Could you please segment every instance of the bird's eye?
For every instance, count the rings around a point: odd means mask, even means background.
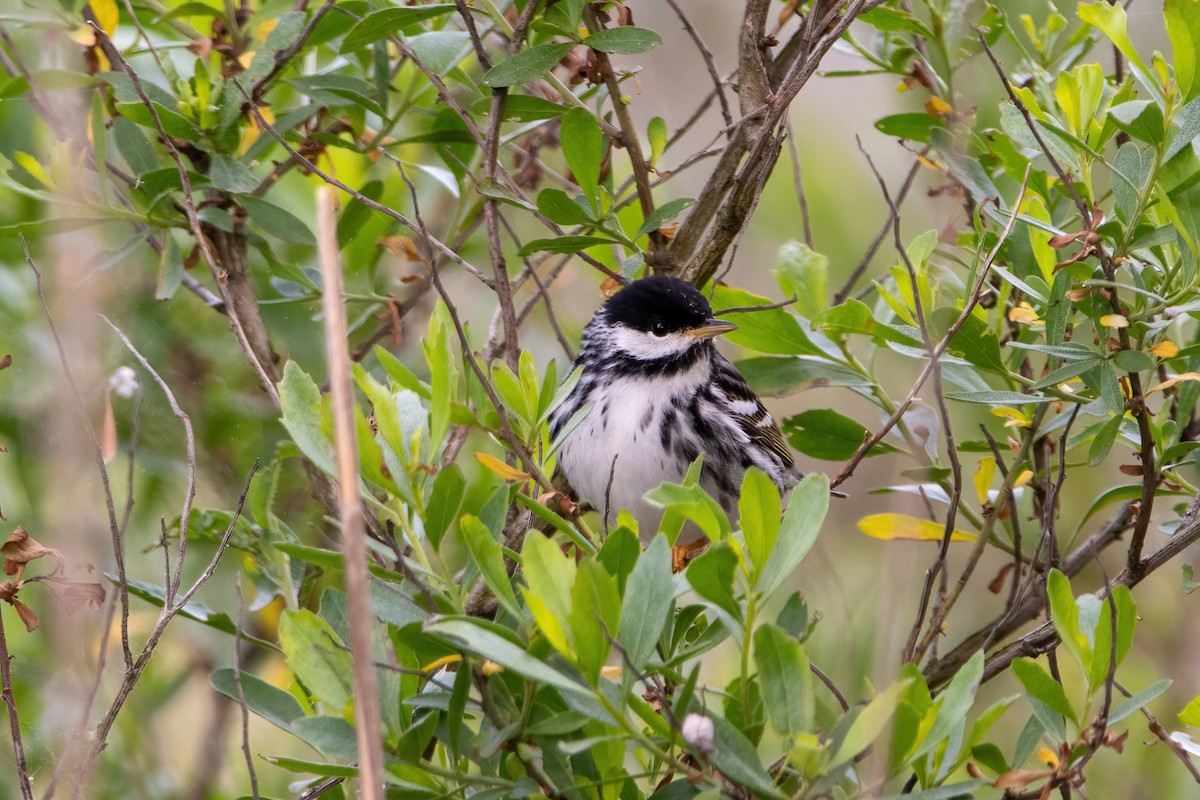
[[[668,331],[668,326],[663,320],[655,320],[651,326],[651,332],[658,337],[663,337],[667,335]]]

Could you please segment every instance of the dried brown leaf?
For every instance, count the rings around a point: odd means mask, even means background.
[[[9,354],[5,354],[4,356],[0,356],[0,370],[3,370],[11,366],[12,362],[12,356]]]

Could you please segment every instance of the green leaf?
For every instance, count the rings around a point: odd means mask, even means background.
[[[579,563],[576,580],[572,588],[572,606],[568,621],[568,636],[572,640],[581,671],[595,684],[599,681],[600,672],[606,662],[611,651],[611,643],[618,630],[621,610],[621,601],[616,580],[597,560],[585,559]]]
[[[902,692],[911,684],[911,678],[903,678],[897,680],[883,692],[875,696],[853,721],[840,741],[835,739],[833,751],[829,764],[838,765],[853,758],[866,749],[883,731],[888,721],[893,715]]]
[[[823,524],[829,505],[829,481],[824,475],[809,474],[792,490],[775,545],[758,586],[763,597],[771,595],[783,582],[789,578],[810,550]]]
[[[925,740],[908,758],[912,760],[935,749],[963,724],[972,705],[983,676],[984,662],[984,650],[979,650],[971,658],[955,675],[950,684],[937,699],[937,714]]]
[[[216,612],[197,602],[191,601],[185,605],[179,613],[181,617],[195,621],[214,629],[232,635],[237,634],[237,625],[225,612]],[[130,594],[161,608],[165,604],[165,588],[128,578],[127,583]],[[273,650],[278,650],[275,644],[251,635],[243,631],[242,639]],[[105,573],[106,577],[115,583],[117,579],[113,574]]]
[[[291,723],[305,715],[296,698],[287,692],[272,685],[253,675],[244,671],[239,675],[247,708],[257,715],[288,732],[292,732]],[[210,679],[215,690],[237,702],[240,702],[233,668],[225,668],[214,671]]]
[[[539,97],[528,95],[509,94],[505,99],[502,111],[503,119],[507,121],[519,121],[524,122],[551,119],[561,116],[569,109],[565,106]],[[472,106],[472,112],[481,116],[489,114],[492,106],[491,97],[483,97]]]
[[[555,66],[575,46],[572,42],[562,44],[544,45],[525,48],[494,67],[484,75],[482,82],[485,86],[496,88],[527,83],[539,78]]]
[[[604,146],[603,135],[594,116],[585,109],[573,108],[563,116],[560,128],[561,145],[564,157],[577,183],[592,204],[593,209],[599,211],[597,192],[601,167],[604,159]]]
[[[869,431],[854,420],[830,409],[814,409],[782,420],[782,431],[795,449],[811,457],[831,461],[844,461],[850,458],[869,435]],[[870,450],[868,455],[879,455],[896,450],[892,445],[881,442]]]
[[[346,766],[284,757],[266,756],[259,756],[264,760],[287,771],[329,777],[354,778],[358,776],[359,771],[356,766]]]
[[[297,676],[318,699],[340,713],[353,698],[352,676],[354,669],[349,652],[341,639],[327,622],[307,609],[287,610],[281,617],[279,631],[281,645],[290,666]]]
[[[738,558],[727,541],[719,541],[712,545],[707,550],[688,565],[686,572],[688,582],[700,596],[729,615],[732,621],[741,620],[741,609],[734,595],[734,578],[738,562]]]
[[[998,338],[987,322],[974,314],[968,314],[963,323],[952,338],[948,348],[951,354],[959,356],[976,366],[1004,375],[1008,372],[1002,357]],[[959,316],[959,310],[944,306],[935,310],[931,316],[934,329],[938,339],[948,332]]]
[[[1146,689],[1131,696],[1110,711],[1107,720],[1108,724],[1114,724],[1137,712],[1166,691],[1172,685],[1173,681],[1169,679],[1163,679],[1156,682]]]
[[[283,241],[301,245],[316,246],[315,236],[308,225],[290,212],[275,204],[259,198],[240,194],[237,201],[249,215],[249,221],[259,227],[268,234]]]
[[[656,536],[642,554],[627,580],[619,628],[619,639],[633,670],[640,672],[652,655],[668,619],[674,595],[674,588],[671,572],[671,550],[664,536]]]
[[[1200,95],[1200,15],[1197,11],[1195,0],[1164,0],[1164,14],[1166,27],[1172,46],[1176,82],[1185,103]]]
[[[761,574],[776,544],[780,529],[782,508],[779,489],[767,475],[757,468],[752,467],[747,470],[743,479],[739,501],[739,515],[745,544],[756,576]]]
[[[637,54],[646,52],[662,42],[662,37],[657,33],[651,30],[630,26],[622,26],[596,32],[583,40],[584,44],[592,49],[606,53],[627,54]]]
[[[524,615],[519,606],[506,569],[500,544],[494,538],[486,526],[475,516],[468,514],[461,518],[460,527],[464,540],[488,587],[505,610],[517,620],[524,620]]]
[[[537,208],[538,212],[553,222],[563,225],[594,225],[595,223],[589,211],[574,200],[562,190],[554,188],[542,189],[537,196]]]
[[[113,121],[113,138],[118,150],[136,177],[159,168],[157,155],[150,141],[139,127],[123,116],[116,116]]]
[[[352,763],[357,758],[356,731],[342,716],[316,715],[297,719],[293,725],[293,732],[303,740],[321,752],[334,758]]]
[[[1191,701],[1178,715],[1179,720],[1184,724],[1193,727],[1200,727],[1200,695]]]
[[[977,403],[1000,406],[1017,406],[1027,404],[1038,404],[1058,401],[1058,398],[1050,396],[1032,395],[1008,391],[977,391],[973,392],[946,392],[946,397],[963,402]]]
[[[1062,686],[1043,668],[1031,659],[1016,659],[1012,664],[1012,670],[1031,697],[1036,699],[1055,712],[1077,723],[1077,718]]]
[[[870,387],[870,380],[845,367],[815,358],[803,357],[780,358],[776,357],[757,357],[737,361],[736,366],[751,387],[759,396],[776,397],[787,396],[806,388],[816,388],[846,386],[851,387]]]
[[[774,797],[781,796],[764,767],[755,747],[752,742],[727,720],[719,716],[713,715],[708,717],[713,724],[714,734],[714,748],[709,757],[717,768],[724,774],[759,793]]]
[[[337,474],[332,459],[332,446],[321,428],[321,393],[314,381],[292,360],[285,365],[283,378],[278,385],[282,412],[282,423],[294,442],[311,462],[329,475]]]
[[[525,593],[527,604],[539,628],[555,648],[567,655],[573,655],[564,624],[569,617],[572,604],[572,588],[576,579],[577,568],[574,561],[568,558],[552,540],[540,535],[526,537],[522,554],[522,571],[528,587]]]
[[[1131,374],[1153,369],[1155,365],[1155,359],[1148,354],[1137,350],[1121,350],[1114,354],[1113,359],[1114,364],[1124,371]]]
[[[887,796],[884,800],[958,800],[962,798],[974,797],[973,791],[989,783],[984,779],[972,779],[951,784],[947,784],[929,789]]]
[[[421,22],[454,12],[457,7],[453,4],[434,4],[427,5],[384,9],[370,14],[359,20],[344,38],[340,49],[342,53],[353,51],[400,32],[409,33],[417,29]]]
[[[1118,218],[1132,224],[1139,205],[1139,198],[1151,176],[1153,170],[1155,154],[1153,147],[1141,148],[1133,141],[1127,141],[1118,151],[1113,162],[1113,190]]]
[[[1103,0],[1096,2],[1080,3],[1077,8],[1077,13],[1080,20],[1101,30],[1125,57],[1138,74],[1143,83],[1154,92],[1160,93],[1161,89],[1154,81],[1140,54],[1130,39],[1127,30],[1128,24],[1126,10],[1121,4],[1111,4]]]
[[[680,212],[696,203],[694,198],[677,198],[658,207],[647,217],[634,236],[635,239],[658,230],[665,224],[676,218]]]
[[[1079,610],[1067,576],[1057,569],[1052,569],[1047,577],[1046,591],[1053,624],[1067,650],[1084,671],[1090,668],[1091,648],[1080,626]]]
[[[1089,466],[1097,466],[1104,461],[1112,447],[1120,430],[1124,415],[1113,415],[1097,432],[1089,449],[1088,462]]]
[[[705,536],[714,541],[726,538],[731,530],[730,522],[719,504],[703,489],[697,485],[680,485],[664,483],[645,494],[645,500],[669,510],[660,526],[661,531],[667,532],[673,541],[678,534],[684,520],[691,520],[701,529]],[[677,523],[677,527],[671,527]]]
[[[457,517],[464,500],[466,485],[466,480],[458,464],[450,464],[442,469],[434,479],[429,499],[426,505],[425,534],[436,551],[439,547],[443,537]]]
[[[1118,586],[1113,591],[1111,604],[1105,599],[1100,599],[1100,611],[1093,638],[1094,642],[1090,672],[1090,686],[1093,692],[1105,683],[1112,659],[1115,653],[1115,666],[1119,667],[1131,648],[1137,617],[1137,606],[1128,587]],[[1112,614],[1111,605],[1115,605],[1117,610],[1116,625],[1116,641],[1114,654]]]
[[[828,257],[812,250],[805,244],[798,241],[791,241],[780,247],[775,276],[784,293],[796,297],[795,308],[803,318],[813,320],[828,308],[827,287]]]
[[[812,725],[815,704],[813,678],[803,647],[777,626],[767,624],[758,628],[754,635],[754,658],[762,684],[766,709],[774,729],[786,736],[809,731]]]
[[[440,77],[444,76],[457,66],[470,51],[471,47],[469,33],[465,31],[439,30],[417,34],[407,38],[407,43],[420,63]]]
[[[926,113],[917,112],[915,113],[903,113],[886,116],[875,121],[876,129],[885,135],[928,144],[934,129],[944,127],[943,121]]]
[[[647,129],[647,136],[650,147],[650,166],[655,166],[665,151],[669,140],[668,129],[665,121],[662,117],[656,116],[649,121]]]
[[[186,117],[155,102],[151,103],[163,129],[168,135],[188,141],[197,141],[202,138],[199,130]],[[157,133],[155,118],[141,100],[137,102],[117,103],[115,107],[119,115],[140,126],[152,129]]]
[[[593,246],[619,244],[615,240],[596,236],[570,235],[547,239],[538,239],[527,242],[517,253],[522,256],[527,256],[539,252],[545,252],[565,254],[579,252]]]
[[[717,284],[713,289],[713,307],[722,319],[739,325],[739,329],[725,335],[729,341],[760,352],[781,355],[822,355],[822,351],[813,344],[797,319],[782,308],[722,314],[723,309],[771,305],[771,300],[743,290]]]
[[[569,693],[591,699],[592,693],[588,688],[531,655],[526,650],[487,628],[474,619],[460,618],[445,618],[427,624],[424,630],[428,633],[446,638],[462,648],[483,658],[494,661],[518,674]]]
[[[243,161],[218,153],[212,155],[210,168],[208,173],[213,186],[224,191],[234,193],[247,193],[252,191],[257,187],[259,182],[250,171],[247,165]]]

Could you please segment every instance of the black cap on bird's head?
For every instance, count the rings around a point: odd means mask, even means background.
[[[656,275],[635,281],[620,290],[605,303],[603,310],[608,323],[663,337],[673,334],[683,334],[695,340],[707,339],[737,329],[736,324],[715,319],[709,302],[693,284],[677,278]]]

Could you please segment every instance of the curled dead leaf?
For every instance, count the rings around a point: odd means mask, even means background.
[[[1124,465],[1120,465],[1119,470],[1121,473],[1132,476],[1141,476],[1143,473],[1143,466],[1136,464],[1126,464]]]
[[[0,370],[3,370],[11,366],[12,362],[12,357],[10,354],[6,354],[0,357]]]
[[[7,602],[14,607],[28,632],[36,630],[39,626],[40,622],[36,614],[33,610],[17,599],[17,593],[21,585],[12,581],[6,581],[0,584],[0,600]]]
[[[1039,771],[1022,769],[1015,769],[1001,775],[993,784],[994,788],[1009,789],[1020,789],[1035,782],[1051,777],[1053,772],[1049,770],[1043,770]]]
[[[391,255],[403,261],[423,263],[424,261],[412,240],[406,236],[398,235],[380,237],[376,242],[377,246],[384,248]]]
[[[0,553],[4,558],[3,567],[5,574],[15,576],[19,581],[23,573],[25,564],[31,561],[44,556],[49,556],[55,559],[57,563],[51,573],[61,570],[63,561],[62,553],[56,549],[45,547],[31,537],[23,527],[18,525],[4,545],[0,546]]]

